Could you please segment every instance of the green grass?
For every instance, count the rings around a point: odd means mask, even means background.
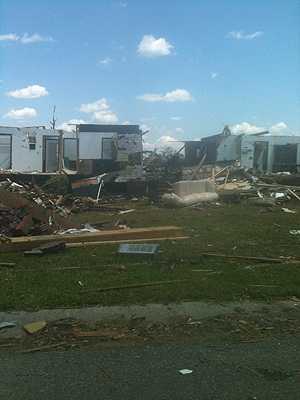
[[[134,213],[121,216],[114,216],[103,213],[85,213],[74,217],[79,222],[99,222],[120,219],[131,227],[138,227],[168,225],[180,225],[191,238],[184,241],[173,241],[161,242],[161,252],[153,258],[145,256],[121,256],[117,254],[117,245],[103,245],[95,247],[69,249],[62,253],[37,257],[25,257],[21,254],[0,254],[0,261],[16,262],[17,266],[11,269],[0,267],[1,288],[0,295],[1,310],[18,309],[31,309],[91,305],[143,304],[150,302],[160,302],[164,303],[194,300],[226,301],[253,300],[269,301],[296,296],[300,297],[300,264],[257,264],[247,261],[236,262],[226,259],[201,257],[201,252],[214,252],[230,254],[271,257],[288,256],[300,256],[300,237],[288,234],[290,229],[300,229],[300,203],[290,203],[286,206],[298,210],[296,215],[283,213],[278,207],[272,212],[244,204],[206,207],[202,210],[186,209],[173,210],[160,208],[142,203],[131,203],[128,207],[138,209]],[[106,292],[83,293],[83,289],[89,289],[175,279],[188,279],[188,281],[174,284]],[[218,273],[196,272],[191,270],[208,269]],[[82,269],[58,270],[65,267],[79,267]],[[259,287],[251,286],[259,284],[276,286]],[[78,281],[82,281],[84,288],[80,287]]]

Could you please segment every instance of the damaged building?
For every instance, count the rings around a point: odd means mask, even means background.
[[[142,132],[138,125],[108,125],[86,124],[81,124],[76,126],[76,132],[79,139],[79,156],[80,162],[79,169],[79,173],[86,176],[95,174],[122,170],[122,176],[127,176],[142,177],[142,153],[143,149],[142,138]]]
[[[69,175],[89,176],[106,172],[123,170],[129,175],[140,176],[142,172],[142,133],[138,125],[111,125],[81,124],[76,126],[73,132],[67,132],[63,130],[47,129],[43,127],[0,127],[0,170],[4,173],[43,174],[49,175],[63,172]]]
[[[26,127],[22,128],[16,127],[6,127],[0,126],[0,170],[4,172],[12,172],[28,174],[34,173],[43,174],[52,174],[65,169],[72,173],[76,173],[78,161],[78,150],[76,134],[59,130],[47,129],[44,127]]]
[[[202,160],[202,164],[221,164],[225,165],[237,163],[244,169],[251,170],[262,173],[290,172],[295,173],[299,172],[300,164],[300,136],[289,136],[273,135],[266,131],[251,135],[243,133],[238,135],[231,133],[230,129],[226,126],[222,133],[206,137],[199,141],[185,141],[185,164],[188,166],[198,165]]]

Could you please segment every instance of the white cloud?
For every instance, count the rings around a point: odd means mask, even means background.
[[[175,131],[178,133],[182,133],[180,134],[184,133],[184,129],[180,127],[176,127],[178,128],[175,128]]]
[[[33,118],[37,116],[37,112],[36,109],[28,107],[25,107],[21,109],[13,109],[3,116],[4,118],[17,119],[26,119]]]
[[[275,124],[270,127],[269,132],[273,134],[278,134],[285,133],[286,135],[286,131],[288,130],[288,128],[287,124],[283,122],[280,122]]]
[[[178,121],[182,120],[182,117],[178,116],[174,116],[174,117],[169,118],[174,121]]]
[[[92,103],[81,104],[83,105],[80,106],[80,111],[86,113],[91,113],[100,111],[107,110],[109,109],[109,105],[106,98],[102,98]]]
[[[20,42],[24,44],[28,44],[42,42],[52,42],[53,40],[53,38],[51,37],[47,37],[39,35],[41,34],[35,33],[31,35],[30,36],[27,32],[20,37]]]
[[[17,41],[19,40],[19,36],[13,33],[8,33],[10,34],[4,34],[0,35],[0,41]]]
[[[260,31],[258,31],[251,33],[245,33],[242,31],[232,31],[228,33],[227,38],[230,38],[238,40],[252,40],[259,37],[263,35],[264,32]]]
[[[211,79],[216,79],[217,78],[219,74],[215,72],[212,72],[211,75]]]
[[[114,112],[110,110],[110,107],[106,98],[102,98],[92,103],[82,104],[80,108],[80,111],[88,114],[93,114],[93,119],[100,123],[107,124],[112,124],[117,122],[118,121],[118,117],[117,116]]]
[[[48,37],[40,35],[41,34],[36,33],[29,35],[28,33],[24,33],[24,34],[20,36],[15,34],[16,33],[8,33],[10,34],[6,34],[0,35],[0,41],[10,41],[19,42],[23,44],[28,44],[42,42],[52,42],[53,38],[49,36]]]
[[[131,123],[131,122],[127,120],[123,122],[122,121],[122,125],[130,125]]]
[[[71,120],[64,122],[57,127],[57,129],[61,129],[68,132],[72,132],[75,131],[76,125],[77,124],[85,124],[86,122],[84,120],[80,119],[71,119]]]
[[[105,57],[104,59],[100,60],[99,60],[98,64],[101,65],[107,65],[111,63],[112,61],[113,60],[109,57]]]
[[[94,113],[94,117],[97,122],[104,124],[112,124],[117,122],[118,120],[118,118],[116,114],[110,110],[106,110],[102,111],[99,111]]]
[[[168,148],[170,148],[174,150],[179,150],[182,146],[182,142],[178,141],[175,137],[171,136],[171,132],[166,131],[165,134],[161,135],[157,140],[151,141],[149,137],[144,141],[143,146],[144,149],[150,151],[155,151],[153,150],[160,151],[165,150]],[[149,126],[148,129],[142,129],[142,131],[150,130]],[[146,137],[150,134],[146,134],[145,137]]]
[[[49,95],[48,94],[48,92],[45,87],[38,85],[33,85],[24,88],[8,92],[7,95],[8,96],[20,99],[32,99],[41,97]]]
[[[172,91],[165,94],[160,94],[150,93],[139,96],[138,95],[138,99],[149,102],[183,102],[192,101],[193,99],[191,95],[187,90],[183,89],[177,89]]]
[[[142,56],[147,57],[157,57],[170,55],[172,50],[175,47],[164,38],[157,38],[157,39],[152,35],[144,35],[141,41],[138,46],[137,52]]]
[[[253,125],[247,122],[242,122],[242,123],[234,125],[230,127],[232,133],[235,134],[252,134],[259,133],[264,131],[268,131],[270,133],[268,134],[277,135],[290,135],[291,133],[286,123],[284,122],[279,122],[275,124],[268,128],[264,127],[260,127],[255,125]]]
[[[248,134],[253,134],[261,132],[266,130],[265,128],[256,126],[257,125],[253,125],[247,122],[242,122],[242,123],[231,126],[230,129],[233,134],[243,134],[241,133]]]

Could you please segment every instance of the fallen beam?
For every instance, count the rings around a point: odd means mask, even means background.
[[[182,282],[189,281],[189,279],[183,279],[179,280],[175,280],[157,281],[144,283],[136,284],[132,284],[121,286],[116,286],[103,288],[99,288],[83,290],[80,292],[82,293],[103,292],[116,290],[131,289],[145,287],[160,285],[177,283]]]
[[[189,236],[176,236],[172,237],[153,238],[145,239],[140,239],[126,240],[106,241],[89,242],[73,243],[67,243],[66,246],[68,248],[85,247],[90,246],[94,246],[104,244],[114,244],[129,243],[133,243],[148,242],[155,241],[176,240],[184,240],[189,238]]]
[[[260,187],[272,188],[277,189],[287,189],[300,190],[300,187],[298,186],[289,185],[276,183],[272,184],[262,183],[256,183],[255,186]]]
[[[260,257],[241,255],[228,255],[216,253],[201,253],[202,256],[213,257],[225,258],[243,260],[249,260],[269,263],[267,262],[276,263],[282,263],[287,262],[300,263],[300,260],[290,259],[292,258],[286,257],[278,258]]]
[[[0,267],[10,267],[8,268],[12,267],[15,267],[16,265],[16,263],[12,262],[0,262]]]
[[[26,354],[27,353],[31,353],[41,351],[45,351],[50,350],[55,348],[65,346],[69,344],[66,342],[59,342],[61,343],[57,343],[45,345],[33,348],[31,348],[20,351],[20,353]]]
[[[58,241],[70,244],[93,242],[99,242],[118,241],[122,240],[128,241],[140,239],[150,239],[167,238],[182,237],[183,235],[180,227],[172,226],[164,226],[160,227],[140,228],[131,229],[101,231],[97,232],[80,234],[52,235],[28,236],[11,238],[10,243],[0,243],[0,252],[19,251],[31,250],[44,244],[47,244]]]

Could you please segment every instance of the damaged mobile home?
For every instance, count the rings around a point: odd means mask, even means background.
[[[267,131],[254,134],[232,134],[229,128],[226,126],[222,133],[206,137],[199,141],[185,141],[185,164],[188,166],[198,165],[203,159],[203,164],[222,164],[227,165],[238,162],[241,168],[262,173],[283,172],[287,172],[296,173],[300,171],[300,136],[286,136],[272,135]]]
[[[73,132],[68,132],[61,130],[47,129],[43,127],[0,127],[0,168],[1,172],[32,174],[44,174],[49,175],[63,172],[69,175],[89,176],[106,172],[122,170],[127,170],[132,173],[141,174],[142,170],[142,133],[138,125],[102,125],[82,124],[76,125]]]

